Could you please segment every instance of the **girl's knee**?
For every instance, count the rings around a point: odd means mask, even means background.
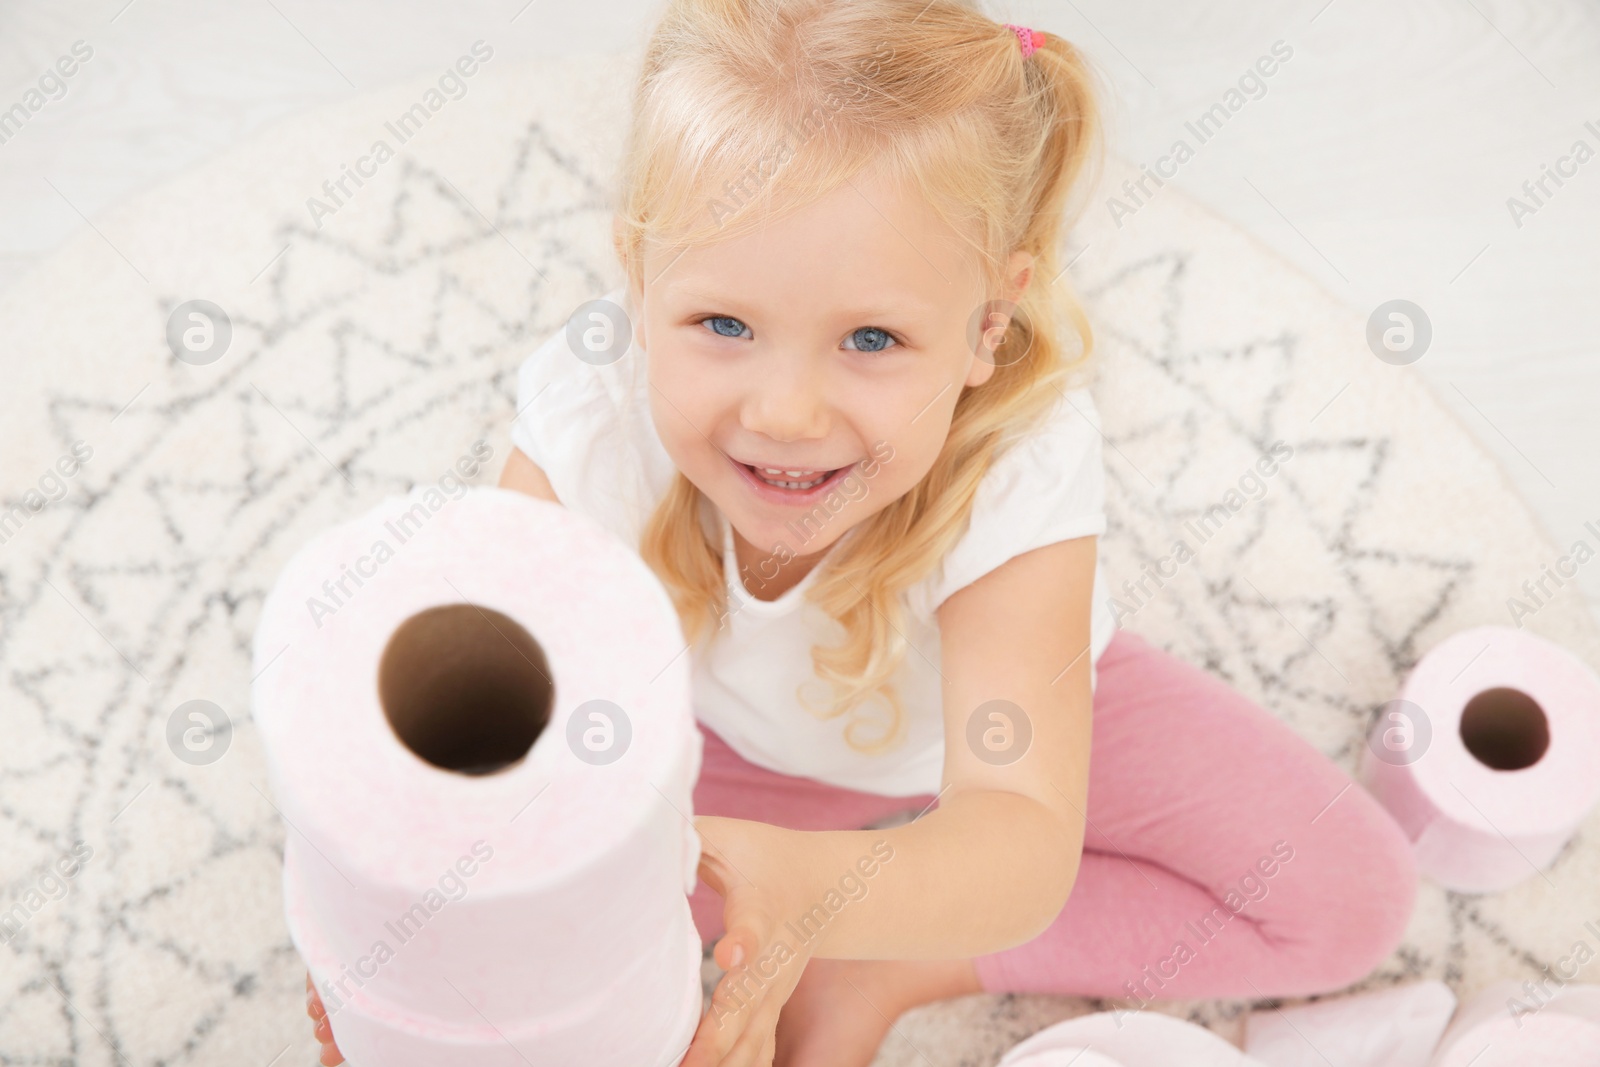
[[[1318,914],[1314,919],[1315,932],[1307,939],[1305,963],[1317,988],[1305,993],[1330,991],[1362,980],[1385,961],[1401,941],[1412,917],[1420,877],[1413,849],[1401,828],[1366,791],[1356,786],[1323,816],[1334,820],[1314,846],[1323,861],[1306,870],[1306,876],[1325,881],[1308,896]]]

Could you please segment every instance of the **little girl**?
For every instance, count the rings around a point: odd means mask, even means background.
[[[682,1064],[686,1067],[863,1067],[894,1020],[910,1006],[974,992],[1024,991],[1122,999],[1139,1008],[1159,998],[1307,996],[1358,981],[1394,948],[1410,915],[1417,877],[1407,839],[1371,797],[1281,722],[1213,677],[1116,628],[1096,566],[1096,537],[1106,529],[1098,415],[1079,378],[1093,338],[1059,261],[1071,194],[1095,157],[1100,117],[1083,56],[1062,38],[991,21],[969,0],[669,0],[637,84],[615,233],[627,284],[581,309],[524,363],[504,485],[587,513],[640,551],[672,595],[687,634],[705,759],[694,799],[704,854],[693,914],[725,974]],[[325,1014],[310,993],[326,1064],[341,1062]]]

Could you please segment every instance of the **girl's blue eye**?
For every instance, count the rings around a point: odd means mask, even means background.
[[[734,318],[723,316],[715,316],[702,320],[702,324],[708,326],[715,332],[724,337],[740,337],[747,328],[741,321]]]
[[[848,346],[860,351],[875,352],[881,351],[896,343],[893,337],[884,330],[873,327],[865,327],[854,331],[846,340],[853,341],[853,345]]]

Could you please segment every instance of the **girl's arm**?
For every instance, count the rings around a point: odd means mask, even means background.
[[[1062,910],[1075,880],[1083,842],[1091,723],[1089,639],[1096,538],[1087,537],[1053,544],[1021,554],[948,598],[939,609],[946,754],[940,805],[910,824],[883,830],[801,832],[743,820],[703,817],[696,824],[711,847],[710,863],[729,889],[740,887],[753,904],[730,922],[728,939],[743,948],[738,960],[755,963],[781,940],[798,957],[874,959],[958,958],[991,953],[1026,942],[1043,931]],[[1024,756],[1004,766],[985,760],[969,744],[968,721],[979,704],[1007,700],[1021,709],[1033,736]],[[717,955],[725,967],[736,952],[719,943]],[[1004,731],[1003,720],[984,725]]]

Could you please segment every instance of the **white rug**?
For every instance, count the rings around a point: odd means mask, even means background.
[[[402,147],[386,124],[426,97],[432,78],[296,120],[99,220],[0,300],[10,381],[0,400],[0,488],[10,506],[31,486],[56,497],[0,544],[0,848],[5,908],[23,900],[28,921],[0,953],[0,1062],[30,1065],[314,1063],[299,963],[281,920],[281,831],[248,715],[248,642],[262,597],[287,554],[313,533],[415,482],[434,481],[481,436],[505,457],[518,361],[578,305],[621,280],[609,250],[608,171],[622,134],[627,79],[595,78],[593,58],[524,70],[489,62]],[[1351,769],[1369,718],[1426,648],[1468,625],[1510,622],[1504,602],[1556,555],[1494,465],[1405,368],[1381,364],[1364,346],[1364,324],[1269,254],[1168,188],[1118,232],[1096,208],[1075,240],[1075,276],[1091,300],[1106,360],[1097,392],[1109,440],[1111,528],[1103,549],[1114,588],[1165,553],[1186,519],[1218,502],[1275,439],[1293,446],[1294,459],[1127,624],[1271,706],[1321,750]],[[1466,996],[1496,978],[1537,978],[1600,912],[1600,820],[1592,820],[1544,879],[1492,897],[1464,898],[1425,884],[1406,943],[1363,986],[1436,976]],[[981,996],[915,1010],[883,1048],[880,1065],[985,1065],[1041,1025],[1110,1004],[1064,998]],[[164,340],[169,312],[192,298],[219,304],[233,323],[228,351],[205,366],[176,361]],[[227,752],[209,765],[179,761],[165,739],[174,710],[195,698],[219,704],[235,725]],[[1527,625],[1600,663],[1600,635],[1576,596],[1559,597]],[[321,190],[382,139],[400,151],[337,206]],[[1242,1002],[1162,1004],[1235,1039]],[[92,454],[60,484],[48,472],[77,440]],[[337,209],[316,223],[305,204],[314,195]],[[630,55],[601,60],[608,71],[629,69]]]

